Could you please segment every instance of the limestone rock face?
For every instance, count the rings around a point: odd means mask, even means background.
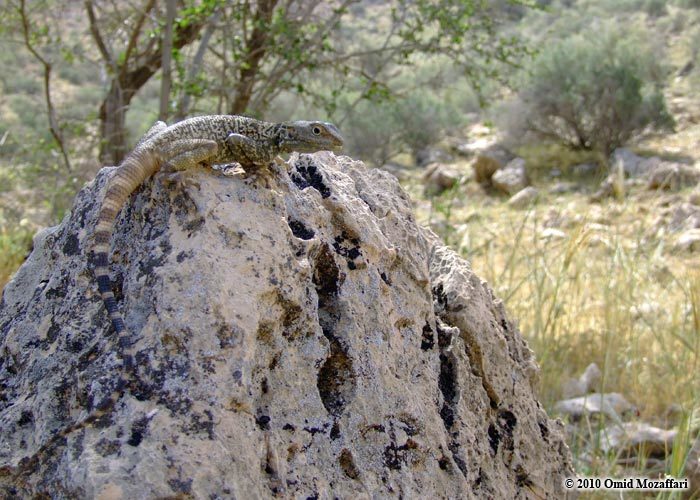
[[[560,423],[550,420],[534,397],[537,369],[531,352],[499,301],[463,260],[414,222],[408,198],[393,177],[345,157],[294,154],[286,168],[277,165],[268,177],[221,176],[206,170],[186,171],[178,181],[159,173],[134,195],[119,217],[113,240],[111,273],[137,365],[116,404],[93,424],[51,441],[53,435],[85,417],[117,385],[121,353],[86,258],[101,196],[112,169],[106,168],[78,194],[71,214],[58,226],[36,235],[33,253],[5,289],[0,308],[0,496],[70,498],[372,498],[489,498],[562,497],[562,478],[573,474]]]

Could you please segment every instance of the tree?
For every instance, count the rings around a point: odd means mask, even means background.
[[[524,4],[526,0],[395,0],[388,2],[369,0],[244,0],[233,2],[221,0],[138,0],[130,3],[111,0],[84,0],[87,28],[95,45],[95,52],[86,51],[86,58],[97,54],[108,77],[105,95],[99,107],[100,161],[116,165],[127,152],[126,116],[134,96],[162,69],[160,117],[165,119],[176,102],[175,117],[180,120],[192,112],[246,114],[264,117],[279,96],[292,93],[330,114],[337,113],[339,102],[346,103],[343,111],[350,114],[359,101],[386,99],[397,91],[392,86],[396,72],[411,68],[417,57],[446,57],[477,85],[485,78],[498,76],[498,64],[515,60],[524,50],[516,40],[498,37],[495,28],[506,4]],[[186,49],[198,41],[197,51]],[[381,21],[382,29],[374,28]]]
[[[25,0],[20,0],[13,6],[21,24],[22,38],[27,49],[43,68],[43,84],[49,127],[51,133],[62,155],[65,167],[69,173],[72,169],[66,145],[53,102],[51,87],[51,80],[53,65],[50,55],[42,54],[39,45],[46,47],[52,43],[51,34],[48,26],[43,20],[39,26],[32,18]],[[43,5],[34,5],[34,9],[40,9]]]
[[[99,111],[101,145],[100,158],[104,163],[117,164],[122,160],[127,151],[125,124],[126,112],[133,97],[161,67],[163,59],[163,45],[162,32],[158,20],[165,16],[156,9],[157,0],[145,0],[142,7],[129,11],[122,11],[123,5],[108,1],[85,0],[85,7],[92,36],[111,78],[110,85]],[[179,11],[181,16],[172,28],[172,48],[178,50],[195,40],[217,2],[207,1],[197,7]],[[117,52],[111,47],[119,47]]]
[[[198,89],[201,96],[218,98],[222,113],[264,115],[277,97],[286,92],[292,92],[315,103],[333,114],[341,95],[354,94],[356,101],[388,96],[392,91],[389,82],[396,66],[408,67],[415,62],[414,56],[447,57],[477,85],[485,78],[498,76],[500,63],[515,61],[526,49],[514,39],[497,37],[495,29],[503,13],[490,7],[486,0],[396,0],[389,2],[346,0],[325,1],[313,0],[261,0],[256,2],[227,3],[221,9],[217,41],[211,47],[211,56],[200,73]],[[373,30],[372,24],[382,20],[383,30]],[[526,4],[519,1],[512,1],[508,4]]]
[[[545,48],[536,60],[508,113],[509,136],[519,137],[528,132],[539,138],[553,140],[572,148],[599,151],[607,157],[612,151],[650,128],[671,128],[673,121],[667,110],[662,92],[665,71],[659,62],[662,58],[652,52],[649,46],[643,42],[643,34],[626,33],[617,27],[611,26],[594,36],[587,34],[575,35],[555,45]]]

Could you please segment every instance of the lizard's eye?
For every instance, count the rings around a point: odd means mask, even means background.
[[[318,126],[314,126],[312,129],[313,134],[316,135],[320,135],[321,133],[321,128]]]

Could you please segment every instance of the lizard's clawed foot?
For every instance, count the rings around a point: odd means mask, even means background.
[[[286,169],[287,167],[287,163],[283,158],[279,156],[275,156],[274,160],[273,160],[276,165],[281,168]]]
[[[212,166],[212,170],[223,176],[227,177],[231,177],[238,176],[245,173],[244,169],[242,167],[239,163],[230,163],[226,164],[221,164]]]
[[[178,184],[186,189],[194,188],[201,191],[201,184],[195,179],[190,171],[174,171],[162,170],[162,180],[166,187],[169,187],[175,184]]]

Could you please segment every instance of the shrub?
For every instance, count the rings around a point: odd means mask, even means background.
[[[467,113],[478,108],[478,101],[475,95],[462,87],[457,87],[454,92],[444,91],[440,92],[429,88],[417,89],[402,96],[389,99],[363,101],[352,110],[342,128],[347,144],[347,149],[351,154],[380,166],[400,154],[410,154],[415,158],[419,151],[440,141],[445,136],[445,131],[461,127],[468,119]],[[340,109],[346,106],[341,103]]]
[[[650,17],[661,17],[667,15],[668,13],[666,2],[666,0],[646,0],[644,5],[644,9]]]
[[[521,137],[525,134],[532,134],[540,138],[553,140],[575,149],[595,150],[607,154],[650,128],[672,128],[673,120],[667,110],[661,87],[667,71],[658,62],[662,59],[647,46],[639,34],[627,33],[616,27],[606,27],[599,33],[585,33],[572,36],[555,45],[547,47],[540,53],[514,100],[506,111],[508,117],[499,120],[511,137]]]
[[[347,126],[342,126],[347,149],[350,154],[378,165],[384,164],[397,154],[397,146],[399,126],[396,122],[395,117],[392,113],[390,103],[365,101],[360,103],[348,117]]]
[[[455,109],[440,95],[431,90],[421,89],[412,93],[404,98],[395,102],[392,111],[395,123],[399,126],[398,137],[406,149],[408,149],[414,157],[423,149],[440,141],[445,131],[456,125],[459,121],[459,116],[456,116]]]
[[[700,8],[700,0],[676,0],[676,4],[681,7],[690,8]]]

